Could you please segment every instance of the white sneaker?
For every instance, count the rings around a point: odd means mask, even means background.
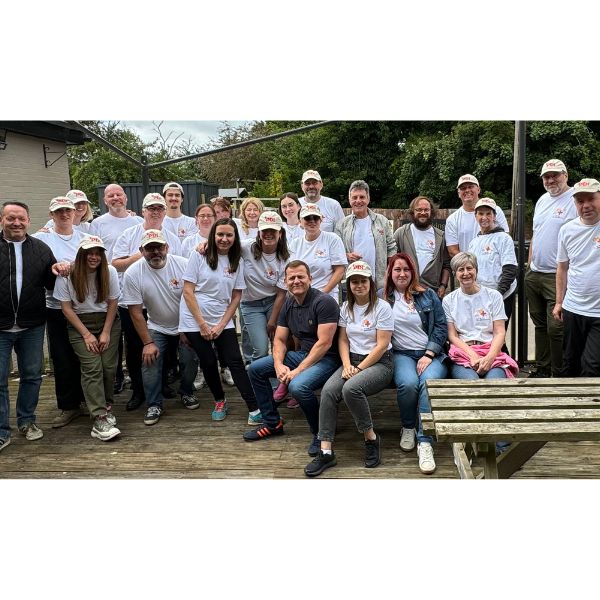
[[[430,443],[424,442],[419,443],[417,448],[417,452],[419,459],[419,467],[422,473],[426,474],[430,474],[434,472],[436,468],[436,466],[433,454],[433,449]]]
[[[415,428],[403,428],[401,436],[400,447],[403,451],[408,452],[412,451],[415,446]]]
[[[221,373],[221,378],[223,382],[230,386],[234,386],[234,382],[229,368],[225,368]]]
[[[91,436],[99,439],[102,441],[107,441],[117,436],[122,432],[115,426],[116,419],[114,420],[105,414],[105,415],[96,416],[93,427],[91,431]]]
[[[194,382],[194,387],[197,391],[198,390],[202,389],[204,387],[206,383],[204,375],[201,369],[199,367],[197,375]]]

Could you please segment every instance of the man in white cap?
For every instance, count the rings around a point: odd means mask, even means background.
[[[531,318],[535,328],[535,354],[536,370],[529,376],[536,377],[548,377],[559,374],[562,367],[563,325],[561,321],[553,318],[552,314],[556,301],[556,283],[558,240],[559,232],[565,224],[577,217],[577,211],[573,198],[573,188],[568,186],[568,174],[565,164],[557,159],[552,159],[543,164],[540,176],[546,192],[540,197],[535,206],[533,220],[533,233],[529,249],[528,268],[525,274],[525,289]]]
[[[457,193],[463,205],[448,216],[445,227],[445,235],[448,252],[451,258],[460,252],[467,251],[471,240],[475,238],[479,231],[479,226],[475,218],[475,205],[479,199],[480,191],[479,183],[476,177],[470,174],[465,174],[460,177],[457,184]],[[503,210],[498,206],[496,210],[496,221],[498,226],[509,233],[509,227]]]
[[[188,237],[197,233],[198,231],[195,219],[184,214],[181,209],[184,197],[184,191],[182,186],[176,182],[170,182],[164,185],[162,193],[164,197],[167,206],[166,215],[163,221],[163,229],[169,231],[177,236],[181,243]]]
[[[600,271],[600,182],[595,179],[583,179],[573,187],[573,197],[579,218],[570,221],[560,229],[558,236],[557,269],[556,278],[556,303],[552,315],[564,323],[563,364],[560,375],[567,377],[600,377],[600,295],[599,291]]]
[[[150,193],[145,196],[142,206],[143,222],[125,230],[118,239],[114,246],[112,263],[120,274],[124,273],[129,267],[141,258],[140,245],[144,232],[150,229],[162,230],[162,225],[166,212],[166,202],[160,193]],[[126,359],[133,392],[131,397],[126,406],[126,410],[133,410],[139,407],[145,400],[141,372],[142,344],[129,315],[126,306],[120,301],[119,310],[126,346]],[[169,253],[181,256],[181,245],[178,237],[167,231],[162,232],[169,246]]]
[[[303,173],[301,181],[301,187],[306,195],[298,199],[302,206],[308,203],[318,204],[322,217],[321,230],[326,231],[333,232],[335,228],[336,223],[343,219],[345,215],[339,202],[331,198],[321,195],[323,184],[320,174],[315,170],[308,170]]]
[[[162,388],[164,359],[169,350],[176,351],[180,340],[178,330],[180,301],[183,290],[183,277],[187,264],[187,259],[169,253],[169,247],[163,232],[153,229],[144,231],[140,244],[140,251],[143,257],[128,268],[123,277],[122,303],[128,307],[130,316],[143,346],[142,353],[142,377],[147,406],[147,410],[144,419],[145,425],[153,425],[158,421],[163,413],[163,403]],[[183,405],[191,409],[199,408],[199,403],[193,396],[194,388],[193,384],[195,373],[193,369],[186,369],[183,364],[180,389]],[[182,360],[191,359],[191,352],[181,352]],[[148,323],[144,317],[143,308],[147,310]]]

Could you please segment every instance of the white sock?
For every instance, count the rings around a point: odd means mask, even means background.
[[[321,450],[323,454],[326,454],[331,455],[332,453],[332,449],[323,449]]]
[[[256,410],[249,413],[251,417],[252,416],[255,416],[259,414],[260,413],[260,409],[256,409]]]

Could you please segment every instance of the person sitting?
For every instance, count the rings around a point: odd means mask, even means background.
[[[326,382],[322,389],[319,410],[319,430],[320,452],[304,469],[306,476],[313,477],[319,475],[326,469],[335,465],[337,460],[332,448],[336,428],[338,405],[343,398],[355,421],[358,431],[364,435],[365,445],[365,468],[375,468],[381,463],[381,436],[375,433],[369,404],[368,396],[378,393],[385,389],[392,379],[391,336],[394,328],[392,311],[389,305],[376,295],[376,285],[370,265],[360,260],[352,263],[346,270],[347,298],[340,311],[338,343],[342,364]]]

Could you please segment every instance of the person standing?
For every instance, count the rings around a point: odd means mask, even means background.
[[[116,426],[116,418],[109,412],[112,405],[114,380],[118,353],[118,343],[120,335],[120,323],[117,317],[117,304],[120,293],[118,275],[115,268],[107,263],[103,241],[99,237],[86,235],[82,239],[69,276],[57,278],[54,290],[54,298],[59,301],[68,324],[68,337],[81,365],[81,383],[88,410],[93,422],[91,436],[102,441],[107,441],[119,435],[120,431]]]
[[[479,226],[475,218],[475,205],[479,199],[480,191],[479,183],[476,177],[470,174],[465,174],[458,179],[457,192],[462,204],[459,208],[449,215],[447,219],[444,232],[448,251],[451,258],[460,252],[466,252],[471,241],[479,233]],[[501,208],[497,207],[496,221],[498,225],[508,233],[509,227],[505,215]]]
[[[560,374],[566,377],[600,377],[600,191],[600,181],[588,178],[577,182],[572,190],[577,212],[579,216],[560,229],[558,243],[556,285],[556,302],[553,312],[554,318],[563,322],[564,326],[563,351],[563,364]]]
[[[383,288],[388,258],[396,253],[396,245],[388,219],[383,215],[376,213],[369,208],[370,196],[368,184],[362,180],[357,180],[351,183],[348,194],[352,213],[337,223],[335,227],[335,233],[341,238],[345,248],[347,260],[349,264],[359,260],[367,263],[374,276],[375,284],[378,290]]]
[[[557,260],[559,233],[563,226],[577,217],[577,210],[573,198],[573,188],[568,185],[568,174],[565,164],[557,159],[551,159],[542,165],[541,178],[546,192],[540,197],[535,206],[533,220],[533,233],[529,249],[528,267],[525,274],[525,290],[531,319],[535,328],[535,370],[529,377],[544,377],[557,376],[562,369],[563,357],[563,322],[553,317],[553,310],[556,304]]]
[[[437,208],[431,199],[425,196],[418,196],[411,201],[408,213],[412,222],[401,226],[395,231],[394,236],[398,252],[404,252],[411,257],[418,270],[420,283],[435,291],[440,299],[444,297],[450,280],[450,260],[443,231],[432,224],[437,212]]]
[[[283,221],[283,227],[286,232],[286,239],[289,247],[297,239],[303,236],[304,232],[300,222],[300,213],[302,206],[299,201],[297,194],[290,192],[285,192],[280,198],[278,211]]]
[[[74,419],[81,415],[81,405],[86,402],[81,385],[81,366],[70,342],[68,332],[68,323],[62,310],[60,302],[54,298],[52,290],[46,292],[46,313],[49,350],[53,365],[56,401],[60,412],[52,423],[52,428],[59,428],[67,425]],[[73,222],[75,209],[71,200],[65,197],[56,197],[51,200],[49,210],[54,223],[52,229],[47,232],[38,231],[33,236],[49,245],[58,261],[70,263],[74,261],[81,241],[86,235],[82,232],[73,228]]]
[[[195,219],[182,213],[181,207],[184,197],[184,192],[182,186],[175,182],[169,182],[163,186],[162,194],[165,200],[167,207],[166,214],[163,221],[163,228],[167,231],[176,235],[182,244],[186,238],[197,233],[198,229]]]
[[[331,198],[321,195],[323,184],[320,174],[315,170],[308,170],[303,173],[301,181],[301,187],[305,195],[298,200],[302,206],[309,204],[314,204],[318,206],[323,220],[321,226],[322,230],[328,232],[334,232],[336,224],[344,218],[345,214],[339,202]]]
[[[26,203],[9,201],[3,204],[0,214],[0,293],[3,300],[0,304],[0,452],[11,443],[11,429],[9,424],[10,404],[8,385],[12,352],[16,353],[19,375],[19,384],[16,405],[17,427],[27,440],[33,441],[43,437],[43,432],[36,424],[36,411],[42,379],[43,347],[46,317],[45,289],[54,289],[55,275],[51,269],[56,261],[51,249],[43,242],[26,234],[30,224],[29,208]]]

